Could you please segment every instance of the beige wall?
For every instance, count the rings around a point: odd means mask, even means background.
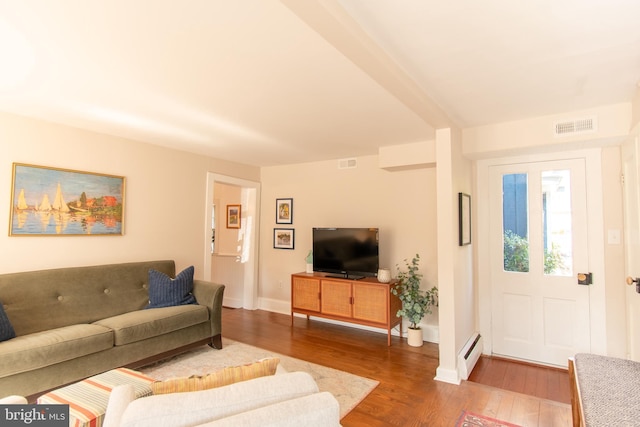
[[[465,156],[475,159],[483,159],[507,156],[556,152],[560,150],[572,150],[620,143],[628,134],[631,127],[631,103],[618,104],[603,106],[587,110],[576,111],[553,115],[530,118],[521,120],[463,129],[463,149]],[[559,137],[553,135],[554,123],[568,121],[588,117],[596,118],[596,132],[569,134]]]
[[[5,227],[0,236],[0,273],[73,266],[155,259],[175,259],[178,270],[194,264],[197,277],[202,277],[206,244],[205,199],[206,178],[208,171],[259,181],[260,169],[96,133],[8,114],[0,114],[0,199],[4,208],[0,210],[0,227]],[[125,236],[8,237],[9,204],[11,188],[12,162],[17,162],[126,176]]]
[[[605,278],[607,353],[610,356],[626,358],[627,353],[626,344],[627,340],[626,333],[626,311],[622,309],[625,299],[625,252],[623,243],[611,243],[605,237]],[[607,237],[609,231],[619,231],[620,237],[624,235],[624,225],[623,198],[621,183],[620,179],[622,171],[620,146],[603,148],[602,154],[603,186],[603,214],[605,225],[604,233]]]
[[[459,246],[458,193],[462,192],[471,195],[473,201],[471,178],[471,162],[462,155],[462,143],[460,132],[454,129],[439,129],[436,133],[436,145],[438,212],[437,224],[438,232],[438,247],[439,295],[440,305],[439,309],[440,345],[439,349],[440,363],[436,373],[436,379],[457,384],[460,379],[457,363],[457,355],[476,329],[475,320],[477,311],[474,296],[472,261],[474,242],[472,237],[472,245]]]
[[[290,289],[290,274],[305,271],[305,258],[312,245],[312,227],[378,227],[380,231],[380,265],[391,269],[395,278],[395,266],[419,252],[421,259],[420,270],[424,275],[423,288],[437,285],[436,217],[435,167],[425,167],[408,170],[390,171],[380,169],[377,156],[358,157],[358,168],[338,170],[338,161],[331,161],[263,168],[262,173],[262,197],[260,287],[261,307],[289,313]],[[275,198],[293,198],[293,225],[276,225],[275,220]],[[273,249],[273,229],[277,228],[295,228],[295,250]],[[433,315],[424,320],[425,324],[438,322]]]

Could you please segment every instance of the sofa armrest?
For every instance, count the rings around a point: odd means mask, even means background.
[[[194,280],[193,293],[198,303],[207,307],[209,311],[209,316],[211,324],[211,334],[212,340],[210,344],[213,348],[222,349],[221,335],[222,329],[222,309],[223,295],[225,286],[211,282],[197,279]]]
[[[11,395],[0,399],[0,404],[4,405],[8,405],[27,404],[28,402],[26,398],[22,396],[15,395]]]
[[[241,413],[200,425],[199,427],[234,427],[238,426],[249,427],[340,427],[340,410],[338,402],[330,392],[321,392],[285,401]]]
[[[122,416],[128,405],[136,399],[135,390],[133,384],[122,384],[124,385],[119,385],[113,388],[109,397],[106,410],[105,411],[105,416],[103,420],[102,427],[120,427]]]

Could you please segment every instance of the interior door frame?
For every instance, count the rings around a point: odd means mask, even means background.
[[[590,308],[591,352],[607,355],[606,318],[604,247],[604,220],[603,213],[601,148],[496,158],[477,160],[477,176],[475,192],[477,200],[475,210],[477,214],[476,229],[477,245],[475,269],[477,273],[478,293],[478,322],[480,333],[484,337],[483,354],[493,354],[492,341],[492,313],[491,260],[489,232],[489,204],[477,202],[489,199],[489,167],[494,166],[521,163],[529,163],[582,158],[585,162],[586,174],[588,236],[589,246],[588,256],[590,270],[593,274],[594,282],[589,288]]]
[[[637,222],[633,223],[628,217],[631,214],[637,214],[640,209],[640,194],[639,185],[636,180],[635,196],[635,200],[633,200],[635,211],[630,210],[629,201],[629,191],[628,184],[640,176],[639,158],[640,154],[640,142],[638,134],[630,136],[621,146],[621,155],[622,171],[624,179],[623,200],[624,230],[625,276],[634,278],[639,277],[640,273],[637,267],[637,261],[632,263],[630,259],[638,250],[634,248],[638,245],[638,237]],[[625,296],[627,336],[626,344],[627,348],[626,355],[628,359],[633,360],[640,361],[640,342],[636,332],[640,330],[637,326],[637,318],[634,317],[640,310],[636,309],[639,301],[635,298],[640,298],[635,289],[635,285],[625,286]],[[634,165],[632,165],[634,176],[630,177],[625,166],[631,153]],[[637,221],[637,217],[633,220]],[[632,226],[636,227],[634,230]]]
[[[251,310],[257,309],[257,288],[258,280],[260,221],[260,203],[261,183],[214,173],[208,171],[207,175],[206,192],[205,198],[206,200],[205,206],[204,237],[204,280],[211,280],[211,249],[212,229],[211,224],[212,212],[214,201],[214,188],[216,182],[226,184],[238,186],[248,190],[252,192],[253,197],[247,197],[247,211],[253,213],[254,220],[251,223],[252,230],[248,230],[249,242],[251,246],[249,258],[245,264],[244,271],[244,279],[243,308]]]

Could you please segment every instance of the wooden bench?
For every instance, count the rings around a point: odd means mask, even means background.
[[[618,426],[631,426],[640,425],[640,395],[637,390],[640,385],[640,362],[611,357],[580,353],[569,359],[569,372],[571,388],[571,400],[573,423],[573,427]]]

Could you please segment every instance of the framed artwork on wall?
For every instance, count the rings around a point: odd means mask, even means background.
[[[9,236],[111,235],[124,235],[124,224],[125,178],[121,176],[18,163],[13,163]]]
[[[287,228],[274,228],[273,247],[277,249],[294,249],[295,241],[295,230]]]
[[[226,228],[235,229],[239,229],[241,222],[241,205],[237,204],[233,204],[231,205],[227,205],[227,215]]]
[[[293,198],[281,198],[276,200],[276,224],[293,224]]]
[[[471,242],[471,216],[470,195],[463,193],[459,193],[459,246],[469,245]]]

